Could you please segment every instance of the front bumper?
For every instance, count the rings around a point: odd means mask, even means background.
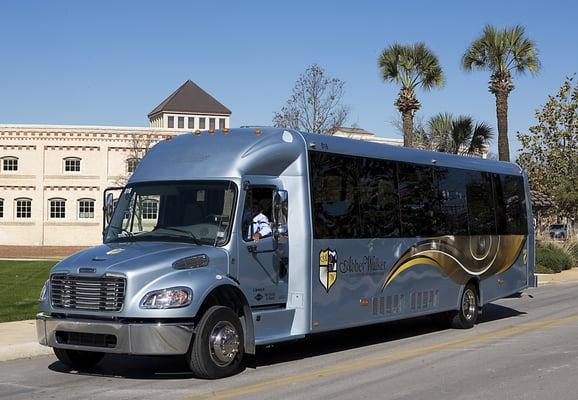
[[[37,315],[36,325],[38,340],[41,345],[58,348],[113,353],[143,355],[178,355],[187,353],[192,338],[194,325],[190,323],[125,323],[112,321],[54,318],[41,313]]]

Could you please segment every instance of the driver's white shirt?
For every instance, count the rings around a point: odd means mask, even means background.
[[[252,230],[253,234],[258,233],[263,237],[270,235],[272,232],[268,218],[264,214],[260,213],[253,218],[252,223]],[[251,233],[251,229],[250,227],[247,234],[247,238],[252,239]]]

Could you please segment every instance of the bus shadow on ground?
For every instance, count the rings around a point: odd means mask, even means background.
[[[428,316],[408,319],[318,334],[297,341],[282,343],[273,346],[259,347],[257,356],[245,355],[244,368],[252,369],[340,352],[419,336],[438,331],[442,331],[450,328],[441,328],[435,325]],[[53,372],[123,379],[189,379],[193,377],[186,364],[185,358],[180,356],[165,357],[128,356],[109,354],[96,367],[80,371],[72,370],[57,360],[48,367]],[[484,312],[480,321],[481,324],[502,319],[515,317],[525,314],[509,307],[496,304],[489,304],[484,307]]]

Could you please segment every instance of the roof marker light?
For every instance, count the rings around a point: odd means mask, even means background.
[[[169,134],[168,133],[165,137],[165,140],[169,141],[173,139],[173,136]]]
[[[197,137],[198,136],[201,134],[201,130],[198,129],[194,131],[194,133]]]
[[[261,129],[257,129],[256,128],[255,133],[257,136],[262,134],[262,130]]]
[[[227,134],[229,133],[229,128],[222,128],[222,133]]]

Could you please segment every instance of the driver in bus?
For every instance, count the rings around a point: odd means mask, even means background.
[[[258,242],[261,238],[269,236],[272,234],[272,231],[269,219],[263,212],[268,206],[263,206],[262,202],[256,201],[253,203],[252,214],[254,216],[251,223],[247,234],[247,238],[256,242]]]

